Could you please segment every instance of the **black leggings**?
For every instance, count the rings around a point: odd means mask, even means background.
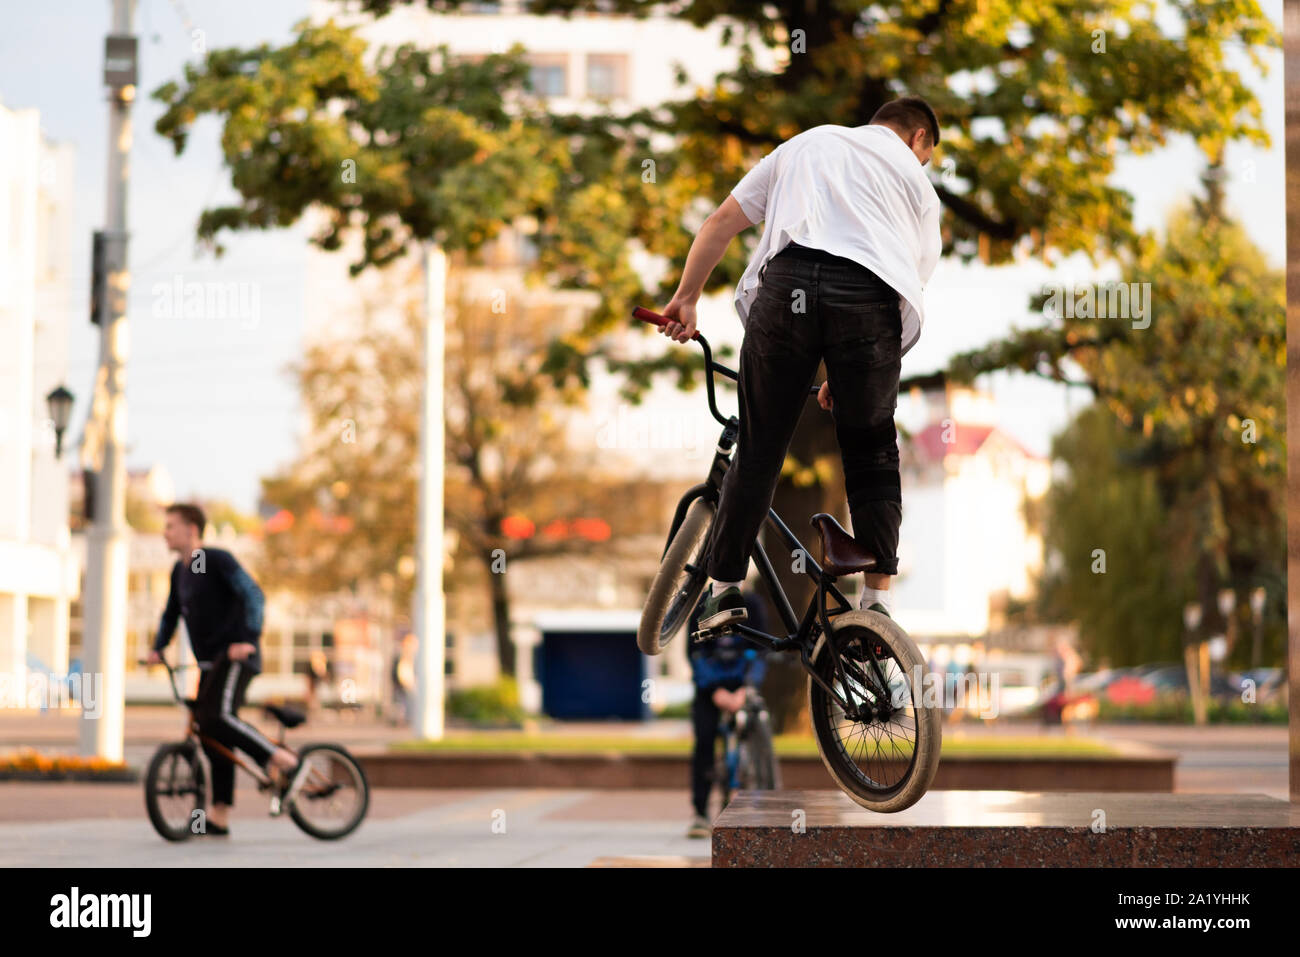
[[[256,673],[243,662],[232,661],[223,656],[201,673],[194,711],[202,734],[218,741],[229,749],[241,749],[260,766],[265,766],[277,746],[254,727],[240,720],[237,715],[238,708],[243,704],[247,686]],[[233,805],[235,771],[233,762],[205,742],[204,748],[211,766],[213,804]]]
[[[898,294],[870,271],[844,260],[821,262],[798,258],[799,252],[775,256],[764,268],[761,286],[747,318],[739,365],[739,436],[734,460],[726,474],[709,544],[708,575],[719,582],[745,579],[757,534],[771,504],[786,453],[823,356],[833,400],[832,412],[842,458],[853,536],[877,558],[876,573],[897,575],[897,545],[902,512],[897,435],[894,422],[901,366],[901,311]]]

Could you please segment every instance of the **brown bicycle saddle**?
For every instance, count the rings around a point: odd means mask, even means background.
[[[823,568],[827,574],[838,577],[860,571],[871,571],[876,565],[876,557],[869,552],[846,531],[840,525],[833,516],[826,513],[816,513],[810,523],[818,529],[822,541]]]

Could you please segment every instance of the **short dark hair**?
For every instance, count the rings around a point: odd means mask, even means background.
[[[169,506],[165,510],[167,514],[178,514],[182,520],[196,527],[200,536],[204,533],[206,525],[206,516],[200,507],[191,503],[176,503]]]
[[[931,138],[931,145],[937,145],[940,138],[938,119],[933,109],[923,98],[909,96],[896,99],[886,103],[877,110],[870,120],[870,124],[888,124],[899,128],[910,137],[918,128],[926,128]]]

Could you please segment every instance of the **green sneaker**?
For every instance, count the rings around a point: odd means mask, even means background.
[[[707,597],[701,609],[698,626],[700,631],[707,631],[746,620],[747,611],[740,588],[730,585],[717,596],[711,594]]]

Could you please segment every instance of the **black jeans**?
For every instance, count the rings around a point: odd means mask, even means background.
[[[254,727],[240,720],[237,715],[238,708],[242,706],[248,684],[257,672],[249,670],[245,662],[233,662],[223,654],[210,668],[202,671],[196,696],[194,712],[202,733],[231,749],[240,748],[261,766],[265,766],[277,746]],[[218,751],[205,743],[204,748],[211,766],[213,804],[233,805],[235,771],[233,763]]]
[[[714,783],[718,733],[721,720],[721,712],[712,699],[713,693],[719,686],[734,692],[744,684],[741,679],[705,688],[696,685],[691,711],[694,738],[691,763],[692,804],[697,815],[708,818],[708,801]]]
[[[817,251],[786,247],[763,268],[762,283],[748,316],[739,359],[739,435],[734,459],[724,479],[718,513],[710,538],[708,574],[717,581],[737,581],[745,579],[757,534],[771,504],[786,453],[821,360],[825,357],[837,439],[840,447],[854,537],[877,557],[876,573],[896,574],[898,537],[902,514],[897,435],[894,422],[901,366],[901,312],[898,293],[863,266]],[[825,261],[801,258],[816,255]]]

